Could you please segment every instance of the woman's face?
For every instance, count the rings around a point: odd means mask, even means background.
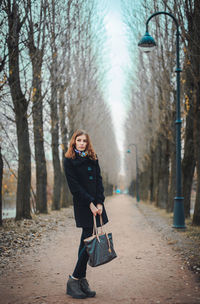
[[[82,134],[84,135],[77,136],[76,138],[75,145],[77,150],[81,151],[85,151],[87,144],[87,139],[86,135]]]

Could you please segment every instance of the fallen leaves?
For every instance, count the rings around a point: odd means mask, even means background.
[[[57,231],[58,226],[63,227],[68,218],[73,217],[72,207],[68,208],[64,208],[59,211],[52,211],[48,214],[39,214],[37,215],[33,214],[31,220],[25,219],[17,222],[13,219],[4,219],[2,228],[0,226],[0,275],[4,270],[7,265],[8,265],[11,258],[14,263],[18,253],[25,252],[27,248],[33,247],[41,242],[42,237],[45,235],[51,235],[52,231]]]

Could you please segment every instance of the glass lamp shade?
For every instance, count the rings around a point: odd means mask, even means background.
[[[139,42],[138,45],[143,51],[143,52],[147,53],[152,51],[155,48],[156,44],[156,43],[152,36],[151,37],[147,31],[145,34]]]

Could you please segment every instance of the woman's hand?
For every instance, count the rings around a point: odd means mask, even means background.
[[[98,212],[97,212],[100,216],[102,213],[103,209],[103,205],[101,204],[97,204],[97,206]]]
[[[92,201],[90,204],[90,209],[95,216],[97,215],[98,211],[98,210],[94,204],[93,203]]]

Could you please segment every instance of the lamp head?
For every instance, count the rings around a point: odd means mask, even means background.
[[[150,34],[146,31],[145,35],[142,37],[138,44],[139,48],[140,46],[144,52],[147,53],[151,52],[155,47],[156,45],[156,43],[153,37],[149,35]]]

